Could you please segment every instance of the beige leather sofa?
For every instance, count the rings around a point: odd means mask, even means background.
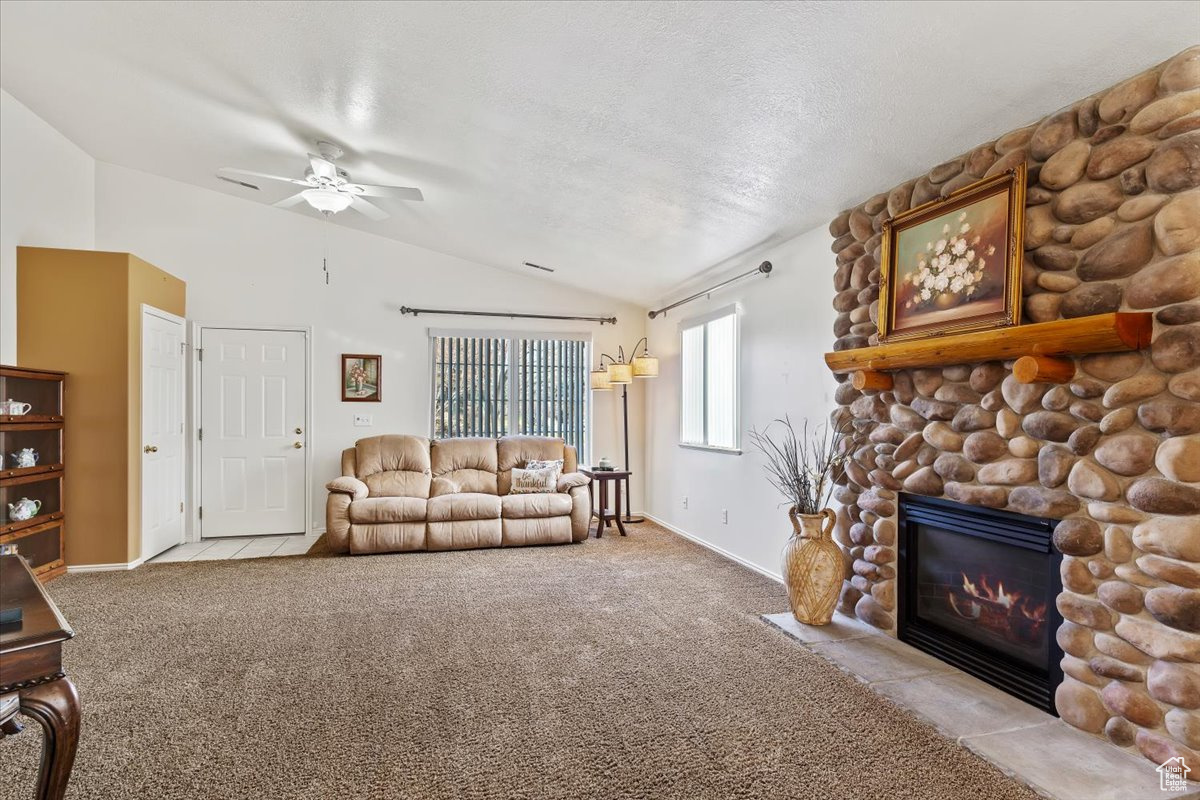
[[[435,440],[408,435],[387,435],[362,439],[342,453],[342,476],[328,483],[326,539],[336,552],[360,554],[420,550],[443,550],[579,542],[587,539],[591,512],[586,477],[577,472],[577,452],[558,438],[521,436]],[[556,493],[509,494],[512,470],[532,460],[564,460]]]

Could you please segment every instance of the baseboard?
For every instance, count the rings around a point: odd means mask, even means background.
[[[675,534],[687,539],[721,556],[737,563],[780,584],[784,583],[782,576],[765,569],[737,555],[710,543],[671,524],[649,513],[642,513],[647,519]]]
[[[129,571],[143,564],[144,559],[139,558],[131,562],[125,563],[115,563],[72,565],[67,566],[67,573],[105,572],[112,571]]]

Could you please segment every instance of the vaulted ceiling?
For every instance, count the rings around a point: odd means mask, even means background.
[[[379,201],[392,216],[381,223],[343,212],[335,222],[518,272],[528,260],[558,269],[534,274],[647,304],[702,273],[751,260],[754,250],[825,222],[843,206],[1166,58],[1194,42],[1199,21],[1195,2],[1036,3],[333,3],[319,2],[165,3],[140,2],[38,3],[12,1],[0,5],[0,85],[98,159],[270,204],[290,194],[287,184],[262,183],[258,192],[216,180],[215,170],[228,166],[299,177],[318,137],[345,147],[343,165],[358,181],[420,186],[427,202]]]

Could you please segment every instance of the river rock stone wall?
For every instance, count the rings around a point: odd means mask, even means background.
[[[1053,539],[1062,554],[1063,591],[1056,602],[1065,620],[1056,636],[1066,655],[1055,704],[1065,722],[1160,762],[1179,754],[1200,769],[1200,510],[1200,154],[1200,47],[1191,48],[1166,63],[961,155],[839,214],[830,226],[835,254],[835,350],[876,344],[881,230],[884,220],[1025,161],[1028,171],[1023,273],[1024,321],[1038,322],[1122,310],[1154,311],[1154,344],[1143,352],[1092,355],[1078,359],[1075,379],[1066,385],[1017,383],[1009,361],[898,371],[891,392],[859,392],[841,375],[834,418],[851,422],[864,437],[836,494],[841,507],[835,535],[847,554],[847,574],[839,609],[883,630],[894,631],[897,600],[897,493],[903,491],[1061,520]]]

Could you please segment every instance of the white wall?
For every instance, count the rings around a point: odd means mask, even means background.
[[[661,358],[661,377],[648,387],[646,428],[650,439],[645,468],[652,479],[647,509],[655,518],[715,548],[778,577],[781,551],[791,529],[781,499],[763,475],[764,458],[747,442],[744,432],[753,426],[761,428],[786,414],[797,424],[808,418],[813,425],[825,422],[834,406],[833,395],[836,384],[823,362],[823,354],[831,344],[835,313],[831,306],[830,237],[826,229],[812,230],[754,257],[754,263],[769,259],[775,268],[770,278],[752,277],[648,323],[650,347]],[[741,309],[741,427],[744,454],[736,455],[679,447],[679,322],[735,302]],[[728,509],[728,524],[722,523],[721,510]],[[705,280],[706,285],[721,281],[721,275]],[[742,264],[737,271],[745,271],[751,264]],[[685,495],[690,505],[683,509]]]
[[[36,115],[6,91],[0,90],[0,256],[0,363],[16,364],[16,247],[20,245],[88,249],[94,244],[94,190],[95,160]]]
[[[338,474],[340,451],[361,437],[385,433],[427,433],[429,426],[428,327],[592,332],[597,353],[631,346],[645,333],[645,309],[353,230],[315,218],[101,162],[96,166],[96,248],[130,252],[187,281],[188,320],[239,325],[301,325],[313,327],[314,424],[308,444],[314,451],[314,527],[323,527],[324,483]],[[383,402],[376,404],[340,402],[340,353],[382,353]],[[618,326],[574,322],[401,316],[400,305],[618,316]],[[620,392],[594,394],[593,453],[621,460]],[[642,386],[634,386],[631,395],[631,457],[636,475],[642,476]],[[373,413],[373,428],[353,427],[355,412]],[[331,284],[324,284],[322,255],[328,256]],[[643,497],[640,481],[634,483],[635,510]]]

